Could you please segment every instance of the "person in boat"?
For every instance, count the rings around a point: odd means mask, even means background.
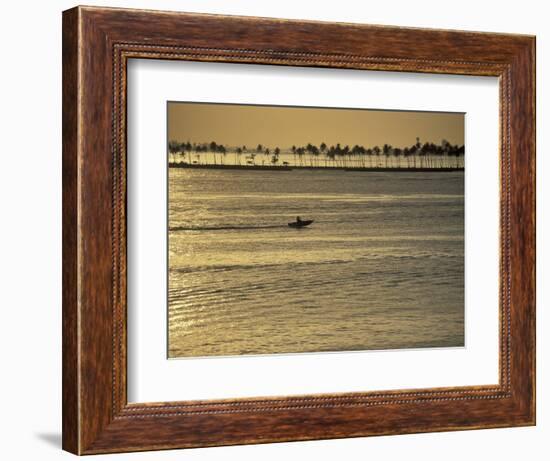
[[[297,216],[296,218],[296,222],[297,224],[301,224],[302,222],[302,221],[300,217],[301,216]]]

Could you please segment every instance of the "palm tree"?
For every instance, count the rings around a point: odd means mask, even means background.
[[[325,142],[322,142],[319,147],[319,150],[321,154],[325,156],[325,166],[327,166],[327,159],[326,154],[327,150],[327,146]]]
[[[416,168],[416,163],[417,155],[416,157],[417,152],[417,148],[416,143],[409,148],[409,152],[412,157],[413,163],[413,168]]]
[[[334,146],[330,146],[326,152],[326,157],[332,161],[332,162],[334,166],[335,157],[336,155],[335,148]]]
[[[337,143],[334,150],[335,150],[335,156],[337,160],[336,161],[338,167],[339,158],[342,154],[342,149],[340,143]],[[343,163],[341,163],[341,166],[343,166]]]
[[[305,149],[302,147],[300,147],[296,149],[296,152],[298,156],[300,161],[300,165],[304,166],[303,165],[303,156],[305,152]]]
[[[444,166],[443,165],[443,160],[445,157],[449,157],[453,151],[453,147],[450,142],[445,139],[441,139],[441,154],[440,167]]]
[[[179,148],[180,144],[176,141],[174,140],[170,140],[168,144],[168,149],[169,153],[171,156],[171,160],[173,163],[175,155],[175,154],[179,152],[180,146]]]
[[[464,167],[465,158],[465,146],[463,145],[458,149],[457,154],[457,155],[462,157],[462,167]]]
[[[423,168],[427,166],[427,161],[426,157],[428,153],[429,149],[429,145],[428,143],[424,143],[420,148],[419,153],[418,152],[420,163],[420,167]]]
[[[388,159],[390,155],[391,151],[391,145],[387,144],[384,144],[383,149],[383,153],[385,157],[385,167],[388,168]]]
[[[366,155],[368,156],[369,160],[369,167],[372,167],[372,161],[373,149],[371,148],[367,148],[366,151]]]
[[[397,162],[397,166],[399,167],[401,166],[400,164],[399,157],[400,157],[402,153],[402,149],[400,148],[394,148],[393,152],[394,158],[395,158]]]
[[[377,158],[376,163],[377,161],[377,166],[379,166],[378,156],[379,158],[381,151],[381,150],[379,146],[374,146],[372,150],[373,150],[374,154]]]
[[[180,143],[179,146],[179,152],[182,160],[185,162],[186,150],[186,143]]]
[[[279,147],[275,147],[274,151],[274,155],[277,156],[278,159],[281,151]]]
[[[350,154],[350,149],[348,145],[347,145],[342,149],[342,153],[344,164],[344,166],[347,167]]]
[[[418,166],[422,167],[423,161],[422,163],[421,152],[421,146],[422,148],[421,142],[419,137],[416,137],[416,142],[414,146],[415,152],[414,165],[416,168],[417,164],[417,156],[420,158],[418,158],[420,165]]]
[[[403,154],[407,162],[407,167],[410,168],[410,149],[407,147],[406,146],[403,150]]]
[[[362,147],[356,144],[351,149],[351,154],[354,159],[354,166],[357,166],[358,160],[360,166],[364,166],[364,160],[361,156],[363,148],[362,150]]]
[[[318,159],[320,152],[319,148],[316,146],[312,146],[311,151],[312,156],[313,154],[315,161],[315,163],[318,167]]]

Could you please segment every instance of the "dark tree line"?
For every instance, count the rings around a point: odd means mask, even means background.
[[[375,167],[390,168],[394,167],[421,168],[463,168],[463,159],[465,151],[464,145],[455,145],[443,139],[440,144],[429,142],[420,143],[420,138],[416,138],[416,142],[409,146],[397,147],[387,144],[380,146],[365,147],[361,145],[342,145],[338,143],[330,146],[323,142],[318,145],[309,143],[302,146],[293,145],[284,152],[292,155],[294,160],[293,164],[298,166]],[[182,160],[186,163],[201,163],[201,154],[209,153],[214,155],[214,163],[224,164],[227,153],[234,154],[234,164],[241,164],[243,155],[246,164],[255,165],[260,161],[262,165],[267,164],[278,165],[282,151],[279,147],[270,148],[261,144],[249,149],[246,145],[235,147],[227,147],[214,141],[207,143],[200,143],[180,142],[173,140],[168,143],[168,149],[172,161]],[[283,165],[290,164],[285,161]]]

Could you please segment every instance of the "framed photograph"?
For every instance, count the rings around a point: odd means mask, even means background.
[[[76,454],[86,454],[533,425],[535,421],[535,38],[530,36],[88,7],[77,7],[63,13],[63,449]]]

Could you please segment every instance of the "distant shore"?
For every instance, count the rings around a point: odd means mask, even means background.
[[[292,166],[280,165],[282,166],[261,165],[209,164],[192,164],[180,162],[170,162],[168,167],[173,168],[204,169],[246,170],[252,170],[287,171],[291,171],[296,169],[313,170],[337,170],[350,171],[373,172],[458,172],[465,171],[463,167],[454,168],[444,167],[439,168],[401,167],[333,167]]]

